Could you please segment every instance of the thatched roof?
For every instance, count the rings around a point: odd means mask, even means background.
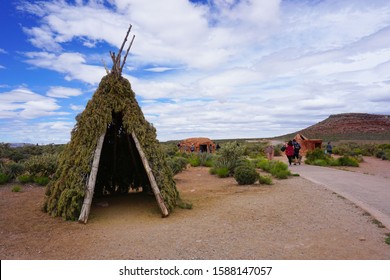
[[[47,188],[44,210],[54,216],[60,216],[66,219],[75,220],[79,217],[87,189],[87,185],[91,175],[92,165],[99,138],[105,134],[97,176],[95,193],[103,195],[103,193],[127,193],[130,188],[148,188],[151,182],[146,175],[145,167],[140,159],[140,154],[138,149],[134,147],[134,137],[136,137],[149,164],[164,202],[169,212],[173,209],[179,196],[170,168],[166,164],[165,157],[156,138],[156,130],[151,124],[147,122],[136,100],[129,81],[116,73],[110,73],[101,80],[98,88],[84,110],[77,118],[77,123],[72,131],[71,140],[66,146],[60,157],[60,163],[53,182]]]

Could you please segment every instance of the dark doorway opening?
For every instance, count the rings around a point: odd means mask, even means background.
[[[122,113],[118,113],[112,112],[112,122],[108,125],[104,141],[98,169],[97,178],[95,188],[95,196],[99,197],[108,195],[127,194],[132,190],[147,192],[150,192],[150,183],[146,172],[132,136],[126,133],[123,127],[123,120]]]

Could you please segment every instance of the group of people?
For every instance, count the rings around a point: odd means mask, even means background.
[[[294,161],[294,165],[299,164],[300,166],[302,157],[299,153],[301,148],[300,144],[294,139],[289,141],[283,146],[282,145],[281,151],[285,152],[286,155],[288,159],[290,166]],[[274,147],[275,146],[271,145],[266,147],[264,151],[266,155],[268,160],[273,160],[274,152]]]
[[[294,165],[299,164],[300,166],[302,158],[300,154],[301,146],[296,140],[297,139],[294,139],[289,141],[283,146],[282,145],[281,151],[285,152],[286,155],[288,159],[289,165],[294,164]],[[273,160],[274,152],[274,147],[275,146],[271,145],[266,147],[264,151],[266,155],[268,160]],[[328,142],[326,147],[325,149],[325,153],[331,157],[332,153],[333,148],[331,142]]]
[[[288,142],[285,146],[283,146],[286,155],[288,159],[288,160],[290,167],[293,162],[294,165],[299,164],[300,166],[302,157],[300,154],[300,151],[301,147],[299,143],[294,139],[289,141]]]

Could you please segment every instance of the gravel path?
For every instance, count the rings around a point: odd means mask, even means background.
[[[299,174],[303,177],[317,184],[322,185],[353,202],[371,214],[385,226],[390,230],[390,177],[386,177],[366,174],[361,173],[335,169],[331,168],[307,165],[303,164],[303,165],[290,166],[291,171]],[[390,162],[389,162],[388,171],[390,175]]]

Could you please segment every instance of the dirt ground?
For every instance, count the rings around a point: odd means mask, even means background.
[[[11,192],[13,184],[0,186],[0,259],[54,259],[58,260],[71,259],[184,259],[296,259],[300,260],[321,259],[390,259],[390,246],[384,242],[388,229],[378,227],[366,212],[334,193],[299,177],[295,177],[285,180],[275,180],[272,186],[260,185],[238,186],[233,178],[220,179],[208,173],[208,168],[199,167],[188,169],[176,176],[177,186],[183,199],[193,204],[193,209],[176,209],[168,218],[162,218],[153,196],[138,194],[131,194],[125,197],[114,197],[101,201],[96,201],[91,210],[89,221],[86,225],[51,217],[40,210],[44,194],[44,188],[36,186],[23,186],[22,192]],[[374,159],[370,159],[354,171],[380,176],[387,176],[390,162],[384,162]]]

